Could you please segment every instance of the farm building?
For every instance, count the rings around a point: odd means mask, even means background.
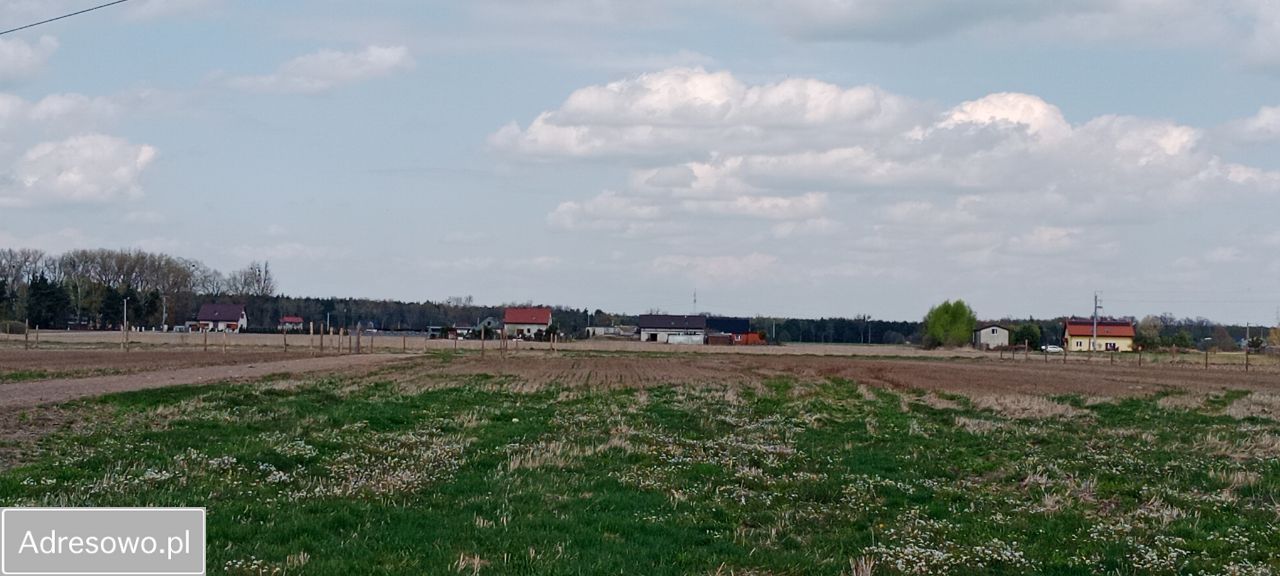
[[[239,332],[247,326],[247,317],[244,304],[203,304],[200,308],[197,315],[197,322],[199,329],[206,331],[221,332]]]
[[[707,317],[707,324],[708,344],[717,345],[759,345],[765,343],[758,333],[751,331],[750,318],[720,317]]]
[[[280,319],[277,329],[280,331],[293,332],[299,332],[303,330],[304,326],[304,319],[299,316],[285,316]]]
[[[517,337],[531,337],[538,333],[547,331],[552,321],[552,309],[543,307],[533,308],[509,308],[504,311],[503,324],[504,333],[508,338]]]
[[[1134,347],[1135,330],[1132,321],[1124,319],[1101,318],[1097,320],[1097,335],[1096,346],[1092,346],[1094,320],[1090,318],[1074,318],[1067,319],[1064,340],[1067,350],[1074,351],[1115,351],[1126,352],[1133,351]]]
[[[642,342],[649,342],[699,345],[704,344],[705,337],[707,330],[707,318],[703,316],[653,315],[641,315],[639,319],[640,338]]]
[[[592,326],[586,328],[589,337],[593,338],[603,336],[620,336],[623,334],[618,326]]]
[[[974,347],[980,350],[987,350],[1005,347],[1009,346],[1010,332],[1007,328],[994,324],[989,324],[974,330],[972,342]]]

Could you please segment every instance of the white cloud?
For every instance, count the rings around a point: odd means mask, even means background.
[[[870,134],[887,132],[913,120],[904,116],[911,104],[874,86],[843,88],[813,79],[792,79],[749,87],[727,72],[708,72],[700,68],[675,68],[574,91],[558,110],[542,113],[525,128],[513,122],[490,137],[490,145],[502,150],[533,155],[586,157],[643,154],[659,156],[689,150],[741,151],[796,146],[818,137],[840,134]]]
[[[157,156],[156,148],[145,145],[136,145],[119,138],[98,134],[87,134],[60,141],[39,143],[25,152],[6,177],[7,183],[0,184],[0,204],[15,206],[48,203],[107,203],[120,200],[134,199],[142,196],[141,175]]]
[[[29,101],[16,95],[0,92],[0,141],[35,135],[65,135],[69,132],[83,132],[98,129],[111,123],[120,115],[121,107],[113,99],[87,96],[74,93],[51,94],[36,101]]]
[[[323,50],[296,58],[285,63],[274,73],[269,75],[233,77],[228,81],[231,86],[248,91],[286,93],[317,93],[366,80],[387,76],[414,67],[414,60],[405,46],[375,46],[353,52]]]
[[[8,81],[28,76],[41,69],[48,60],[59,47],[58,41],[53,36],[42,36],[36,42],[32,43],[20,38],[0,38],[0,82]]]
[[[1204,252],[1191,237],[1167,237],[1135,231],[1158,222],[1163,229],[1185,227],[1215,212],[1261,214],[1280,201],[1280,172],[1223,159],[1198,128],[1163,119],[1108,114],[1072,123],[1056,105],[1032,94],[998,93],[943,107],[874,89],[863,91],[802,79],[752,85],[725,73],[676,68],[576,90],[559,107],[542,112],[526,127],[510,124],[490,141],[509,156],[553,160],[625,166],[628,185],[592,196],[593,190],[574,191],[547,215],[551,227],[586,235],[618,235],[666,255],[650,259],[649,272],[698,279],[741,278],[768,268],[779,277],[821,283],[824,278],[871,276],[918,282],[922,270],[962,282],[980,275],[974,286],[993,279],[1068,277],[1056,290],[1097,289],[1112,277],[1131,278],[1129,254],[1137,250],[1168,263],[1182,254]],[[918,290],[930,299],[941,289],[931,284]]]
[[[964,103],[948,112],[943,120],[937,124],[939,128],[954,128],[967,125],[981,126],[1000,125],[1011,125],[1023,127],[1031,134],[1044,139],[1055,140],[1069,136],[1071,132],[1071,127],[1057,107],[1049,104],[1042,99],[1031,95],[1015,93],[999,93],[989,95],[977,100]]]
[[[549,224],[554,227],[569,230],[589,229],[602,230],[613,229],[621,231],[635,231],[636,227],[661,216],[663,212],[659,207],[644,203],[637,199],[625,197],[613,191],[606,191],[586,201],[567,201],[560,204],[547,218]]]
[[[1280,106],[1263,106],[1255,115],[1233,123],[1229,126],[1235,136],[1243,140],[1250,141],[1280,140]]]
[[[810,219],[816,218],[822,214],[827,205],[827,195],[822,193],[809,193],[794,197],[742,195],[726,199],[704,200],[683,200],[680,205],[689,212],[744,216],[758,218],[784,220]]]

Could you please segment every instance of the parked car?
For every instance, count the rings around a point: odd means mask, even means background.
[[[1042,347],[1042,351],[1049,353],[1061,353],[1065,350],[1061,347],[1056,345],[1047,345]]]

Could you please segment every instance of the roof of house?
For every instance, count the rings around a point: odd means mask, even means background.
[[[280,321],[281,323],[290,324],[300,324],[304,322],[303,318],[299,316],[283,316]]]
[[[245,306],[241,304],[204,304],[200,307],[197,317],[197,321],[220,322],[239,322],[245,314]]]
[[[552,311],[550,308],[538,307],[533,308],[508,308],[504,311],[503,324],[525,324],[548,325],[552,322]]]
[[[724,317],[709,317],[705,320],[707,329],[729,334],[744,334],[751,331],[749,318]]]
[[[1097,336],[1105,337],[1134,338],[1136,333],[1133,325],[1127,321],[1105,320],[1100,319],[1097,324]],[[1069,319],[1066,328],[1067,336],[1078,337],[1093,337],[1093,321],[1089,319]]]
[[[999,324],[993,324],[989,324],[981,325],[973,331],[978,332],[986,330],[990,328],[999,328],[1008,332],[1008,328],[1005,327]]]
[[[641,329],[657,329],[702,330],[707,328],[707,318],[703,316],[654,315],[641,315],[638,319],[638,324]]]

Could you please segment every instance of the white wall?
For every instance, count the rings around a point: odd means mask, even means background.
[[[694,330],[674,330],[652,329],[641,329],[641,336],[640,340],[643,342],[650,342],[651,335],[655,335],[657,343],[677,343],[670,340],[674,337],[679,341],[684,337],[689,337],[696,338],[698,344],[702,344],[705,335],[704,331]],[[689,342],[679,342],[682,343],[691,343]]]

